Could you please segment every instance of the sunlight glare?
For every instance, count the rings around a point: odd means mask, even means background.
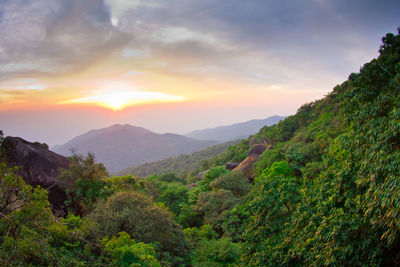
[[[135,89],[129,89],[125,84],[115,83],[114,82],[113,86],[109,86],[105,89],[95,91],[92,95],[84,97],[77,99],[73,99],[61,102],[61,104],[72,104],[76,103],[89,104],[93,104],[101,106],[117,111],[129,106],[150,103],[173,102],[180,102],[186,99],[182,96],[172,95],[160,92],[153,92],[139,91]]]

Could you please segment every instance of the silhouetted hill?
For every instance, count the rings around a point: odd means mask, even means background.
[[[200,140],[214,140],[219,142],[223,142],[245,138],[247,138],[249,135],[257,133],[261,128],[265,126],[269,126],[273,125],[277,123],[286,117],[275,115],[277,116],[272,116],[265,119],[251,120],[246,122],[238,123],[230,125],[193,131],[186,134],[185,136]]]
[[[74,138],[63,145],[54,146],[53,150],[58,153],[64,155],[71,155],[71,149],[75,149],[79,153],[85,154],[92,151],[98,161],[103,163],[111,173],[147,162],[154,161],[177,155],[191,153],[215,144],[215,141],[201,141],[175,134],[168,133],[164,134],[158,134],[146,129],[129,125],[121,125],[117,124],[106,128],[93,130]]]

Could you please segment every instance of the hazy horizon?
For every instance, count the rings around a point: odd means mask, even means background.
[[[27,2],[22,0],[0,0],[0,128],[6,135],[19,136],[30,141],[47,142],[50,146],[61,144],[78,135],[93,129],[103,128],[118,123],[143,127],[158,133],[171,132],[181,134],[200,129],[209,128],[277,115],[284,116],[293,115],[301,105],[321,98],[346,79],[350,73],[358,71],[362,65],[378,55],[380,39],[388,32],[395,32],[400,23],[400,1],[331,1],[327,0],[297,1],[229,1],[197,0],[182,1],[70,0],[60,1],[44,0]]]
[[[116,125],[129,125],[144,128],[158,134],[173,133],[173,134],[186,135],[194,131],[201,130],[212,129],[223,126],[228,126],[241,123],[247,122],[253,120],[261,120],[269,118],[275,116],[281,116],[279,115],[272,115],[264,118],[256,118],[247,120],[235,121],[229,123],[219,124],[215,124],[214,126],[199,128],[192,129],[187,131],[177,132],[170,131],[166,130],[167,131],[162,131],[155,130],[139,125],[129,123],[121,122],[117,122],[107,125],[98,127],[90,128],[82,128],[82,132],[77,132],[77,129],[74,129],[71,136],[65,135],[65,140],[57,143],[52,143],[45,140],[45,139],[41,140],[35,139],[30,138],[31,134],[22,134],[16,135],[10,134],[3,130],[4,136],[13,136],[20,137],[28,141],[33,142],[39,141],[37,142],[43,142],[47,144],[51,147],[57,146],[58,145],[62,145],[74,138],[78,136],[82,135],[92,130],[98,130],[110,127]],[[59,140],[59,138],[56,139]]]

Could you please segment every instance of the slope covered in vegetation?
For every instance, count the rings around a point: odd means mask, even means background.
[[[145,163],[141,165],[134,167],[128,168],[118,172],[117,175],[126,175],[130,174],[135,175],[141,177],[146,177],[155,174],[164,174],[172,172],[181,176],[192,176],[196,174],[202,170],[208,167],[208,160],[224,152],[228,147],[233,145],[239,142],[240,141],[232,141],[219,144],[211,146],[191,154],[183,154],[178,156],[172,157],[157,161]]]
[[[273,126],[263,128],[259,133],[228,148],[226,152],[208,160],[209,167],[200,180],[190,186],[182,176],[174,174],[153,175],[144,179],[131,176],[109,177],[100,164],[94,162],[92,157],[73,156],[70,168],[61,172],[59,178],[68,193],[67,207],[70,213],[64,218],[57,218],[50,212],[46,191],[40,188],[32,189],[10,169],[0,164],[1,189],[0,194],[0,264],[6,266],[40,265],[77,266],[89,265],[142,266],[291,266],[325,265],[376,266],[397,265],[400,260],[400,62],[400,35],[387,34],[383,39],[379,57],[364,65],[359,72],[351,74],[348,80],[337,87],[325,98],[302,106],[297,113]],[[259,158],[254,167],[255,176],[252,184],[240,171],[230,171],[224,167],[227,162],[244,160],[254,143],[266,143],[270,146]]]

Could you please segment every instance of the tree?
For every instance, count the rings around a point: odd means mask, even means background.
[[[3,148],[2,144],[4,140],[4,135],[2,130],[0,130],[0,160],[4,159],[3,158]]]
[[[241,244],[233,243],[230,238],[225,237],[218,239],[218,235],[212,228],[212,226],[206,224],[198,228],[188,228],[184,230],[185,237],[190,243],[192,250],[191,257],[193,266],[232,266],[239,261],[241,254]]]
[[[182,206],[188,203],[188,191],[185,185],[181,184],[182,183],[172,182],[174,183],[169,183],[164,187],[159,196],[157,199],[157,202],[162,202],[176,215],[174,216],[179,216]]]
[[[125,232],[118,233],[118,237],[114,236],[111,239],[107,237],[102,240],[102,244],[104,245],[106,251],[111,254],[113,261],[114,266],[129,267],[127,266],[160,267],[162,266],[160,264],[155,257],[155,250],[153,246],[142,242],[138,242],[130,238],[129,234]]]
[[[252,212],[252,216],[249,223],[245,236],[246,243],[244,257],[246,264],[257,266],[272,266],[285,262],[287,251],[278,248],[284,244],[285,236],[285,228],[289,223],[297,204],[300,200],[300,184],[294,176],[292,170],[287,162],[282,161],[273,163],[271,167],[263,171],[263,177],[259,177],[256,181],[253,199],[249,202],[248,206]],[[254,251],[263,251],[262,255]]]
[[[181,206],[179,215],[177,219],[179,223],[183,228],[192,227],[197,227],[202,225],[203,223],[202,216],[199,211],[194,205],[185,204]]]
[[[221,223],[223,220],[223,212],[231,209],[238,203],[238,199],[235,197],[231,191],[221,189],[214,192],[201,192],[197,201],[197,205],[201,213],[204,214],[204,222],[207,224],[213,225],[214,229],[219,233],[222,233]]]
[[[187,245],[185,241],[180,227],[174,222],[173,217],[168,211],[156,205],[148,198],[138,192],[117,192],[106,200],[98,203],[90,216],[99,226],[100,234],[104,236],[112,236],[121,232],[125,232],[135,239],[142,242],[155,244],[159,259],[169,261],[173,261],[169,264],[180,262],[187,254]],[[160,255],[161,252],[165,252],[165,255]]]
[[[238,171],[233,171],[235,172],[230,172],[226,174],[219,177],[210,183],[210,187],[214,189],[223,189],[231,191],[236,197],[241,197],[245,195],[250,191],[251,187],[252,186],[248,183],[246,178],[244,177],[242,172]]]
[[[204,239],[200,241],[197,248],[193,252],[192,260],[195,266],[219,266],[223,267],[228,266],[234,266],[238,263],[242,253],[241,250],[241,245],[237,243],[233,243],[230,238],[223,237],[223,238],[217,240],[213,239],[209,240],[208,239]]]
[[[56,264],[52,259],[55,253],[49,246],[47,238],[44,234],[47,228],[52,222],[52,215],[47,197],[48,193],[39,187],[33,188],[25,183],[22,178],[15,174],[16,168],[7,168],[4,163],[0,163],[0,265],[4,266],[33,264],[38,265]]]
[[[100,198],[105,197],[106,190],[103,189],[106,185],[106,178],[108,177],[108,173],[103,164],[95,162],[94,154],[88,153],[86,157],[74,153],[71,157],[71,163],[68,169],[64,169],[60,170],[58,177],[61,187],[65,189],[69,198],[69,200],[67,204],[74,213],[81,215],[90,213],[94,206],[94,203]]]
[[[201,181],[199,182],[197,187],[195,187],[189,191],[189,203],[194,204],[195,204],[201,192],[205,192],[210,190],[210,183],[217,178],[229,172],[224,166],[216,166],[218,167],[213,167],[208,170],[203,176]]]

